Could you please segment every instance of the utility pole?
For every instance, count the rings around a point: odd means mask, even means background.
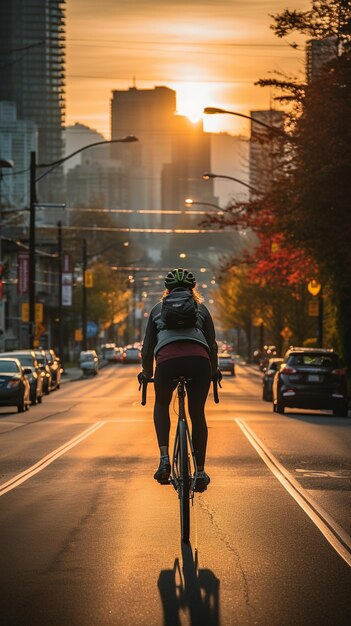
[[[324,304],[322,288],[321,288],[319,293],[318,296],[318,327],[317,332],[318,346],[319,348],[323,348],[323,343],[324,339],[323,332],[324,308]]]
[[[82,287],[83,291],[82,296],[82,349],[85,350],[87,349],[87,294],[86,281],[87,259],[87,244],[85,239],[83,239],[83,271],[83,280]]]
[[[58,346],[59,356],[62,364],[63,360],[63,317],[62,294],[62,278],[63,268],[62,245],[62,224],[60,220],[57,224],[58,230],[57,234],[58,240],[58,315],[59,323]]]
[[[35,288],[36,278],[35,245],[36,247],[35,234],[35,220],[36,198],[36,152],[32,151],[30,155],[30,206],[29,243],[29,348],[34,348],[35,330],[35,304],[36,290]]]

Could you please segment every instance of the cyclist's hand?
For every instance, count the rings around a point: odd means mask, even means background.
[[[220,370],[218,368],[215,374],[212,378],[213,382],[217,382],[221,387],[220,383],[222,379],[222,374]]]
[[[139,372],[139,375],[138,373],[137,377],[139,384],[140,387],[147,382],[147,378],[143,372]]]

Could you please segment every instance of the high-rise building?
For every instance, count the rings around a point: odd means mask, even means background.
[[[139,89],[132,87],[125,91],[113,91],[111,112],[112,139],[117,139],[129,134],[136,135],[139,141],[129,145],[115,144],[111,146],[111,152],[115,159],[119,160],[121,168],[129,175],[130,199],[131,209],[156,211],[151,214],[139,214],[138,226],[146,228],[194,228],[196,218],[173,215],[166,215],[165,211],[184,209],[184,200],[190,196],[197,200],[216,201],[213,197],[213,184],[205,186],[202,177],[203,172],[210,169],[211,159],[211,147],[210,134],[204,133],[202,123],[194,125],[186,118],[176,114],[176,92],[164,86],[157,86],[153,89]],[[143,243],[147,242],[148,252],[156,258],[161,249],[167,249],[170,241],[164,236],[163,240],[150,234],[149,238],[143,235]],[[194,245],[194,235],[191,243]]]
[[[0,39],[1,45],[0,84],[0,100],[16,103],[18,119],[34,121],[38,128],[38,163],[52,163],[62,157],[62,129],[64,113],[65,55],[65,39],[64,0],[12,0],[0,2]],[[61,172],[55,170],[49,178],[44,178],[40,189],[45,192],[44,200],[55,199],[55,179],[57,183]]]
[[[14,207],[18,209],[29,207],[29,182],[28,169],[30,165],[30,151],[37,151],[37,127],[34,122],[26,120],[17,120],[16,105],[12,102],[0,102],[0,157],[13,162],[14,170],[18,172],[15,176],[11,170],[7,170],[7,174],[3,170],[0,185],[0,206]]]
[[[282,165],[282,148],[281,141],[277,133],[270,131],[270,127],[279,131],[284,131],[285,113],[282,111],[270,109],[268,110],[254,111],[250,111],[251,123],[250,148],[249,153],[250,177],[250,185],[254,191],[253,195],[267,192],[279,173],[279,169]]]
[[[338,56],[338,40],[334,35],[321,40],[313,39],[307,41],[306,48],[306,69],[307,81],[309,82],[317,77],[323,69],[326,63],[327,63]]]

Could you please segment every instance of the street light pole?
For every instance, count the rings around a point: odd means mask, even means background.
[[[35,331],[35,306],[36,288],[35,284],[36,280],[36,273],[35,250],[36,241],[35,222],[36,196],[36,182],[35,178],[36,170],[36,152],[32,151],[30,155],[30,205],[29,242],[29,348],[34,347]]]
[[[58,230],[58,321],[59,326],[58,341],[58,353],[60,356],[62,363],[63,355],[63,330],[62,319],[63,315],[62,296],[62,279],[63,269],[62,246],[62,224],[60,220],[57,224]]]
[[[231,180],[238,183],[243,185],[248,188],[248,189],[254,193],[258,194],[262,193],[255,188],[249,184],[241,180],[231,176],[212,173],[210,172],[204,172],[202,178],[205,180],[218,178]]]
[[[83,242],[82,268],[83,272],[82,293],[82,350],[87,350],[87,293],[86,282],[87,260],[87,243],[84,238],[82,244]]]
[[[228,114],[240,117],[251,121],[263,127],[272,132],[285,139],[293,139],[286,132],[277,127],[269,125],[261,120],[259,120],[248,115],[216,107],[205,107],[202,113],[211,115],[216,114]]]

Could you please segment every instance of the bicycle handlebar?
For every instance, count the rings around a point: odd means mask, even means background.
[[[141,383],[139,385],[139,391],[142,390],[142,394],[141,405],[144,406],[146,405],[147,393],[147,387],[148,383],[153,383],[154,379],[145,380]],[[214,380],[213,383],[213,389],[214,401],[217,405],[219,402],[218,389],[218,385],[221,389],[222,386],[220,382],[221,381]]]
[[[219,403],[218,386],[221,387],[222,387],[221,382],[216,379],[214,380],[213,381],[213,389],[214,401],[217,405]]]
[[[144,379],[142,383],[139,384],[139,392],[141,388],[142,390],[142,394],[141,405],[145,406],[146,405],[147,391],[147,387],[148,383],[150,383],[154,382],[154,379],[149,379],[151,380]]]

